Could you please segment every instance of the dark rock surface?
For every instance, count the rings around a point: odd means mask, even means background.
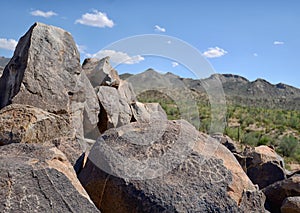
[[[300,196],[300,175],[298,174],[297,174],[287,179],[280,181],[277,182],[264,188],[263,191],[266,196],[266,209],[267,207],[269,211],[276,213],[280,213],[280,209],[282,205],[285,198],[290,197]]]
[[[297,197],[289,197],[284,200],[282,205],[281,208],[281,213],[300,213],[300,198],[299,196]]]
[[[258,185],[261,189],[269,185],[286,178],[286,172],[284,166],[284,162],[282,158],[272,148],[263,145],[258,147],[245,149],[243,154],[244,158],[240,160],[245,162],[240,162],[242,165],[245,164],[246,172],[249,177],[253,183]]]
[[[264,195],[255,188],[231,153],[216,141],[208,136],[200,133],[190,124],[185,121],[157,121],[153,123],[145,123],[135,122],[128,125],[106,131],[91,150],[88,161],[78,177],[96,205],[104,212],[132,212],[133,208],[135,212],[264,212]]]
[[[85,115],[86,122],[96,126],[98,121],[99,107],[96,95],[93,91],[92,85],[86,80],[85,73],[82,71],[79,58],[79,54],[72,36],[67,32],[59,28],[39,23],[35,23],[30,29],[19,41],[13,57],[4,69],[2,77],[0,79],[0,109],[12,103],[16,103],[30,105],[38,107],[46,111],[63,116],[67,120],[72,123],[79,136],[83,136],[83,116]]]
[[[51,148],[37,144],[11,144],[4,146],[0,146],[0,183],[1,187],[0,194],[0,212],[49,212],[99,212],[92,202],[89,199],[88,195],[82,187],[77,179],[73,168],[64,155],[64,154],[55,148]]]

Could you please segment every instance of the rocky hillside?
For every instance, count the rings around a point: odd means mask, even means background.
[[[152,81],[157,81],[157,79],[161,79],[176,78],[181,81],[190,89],[196,92],[198,96],[202,98],[206,96],[206,92],[203,85],[207,84],[212,79],[218,79],[222,84],[223,89],[226,96],[226,101],[230,104],[245,106],[283,109],[296,110],[300,110],[300,89],[281,83],[274,85],[263,79],[258,79],[252,82],[241,76],[229,74],[215,74],[207,79],[199,79],[181,78],[170,73],[165,74],[161,74],[152,69],[148,69],[143,73],[134,76],[130,74],[122,74],[120,78],[131,81],[147,83],[149,86]]]
[[[266,212],[265,208],[272,212],[287,212],[296,211],[300,201],[299,174],[285,171],[283,160],[272,148],[265,146],[242,150],[229,138],[222,135],[210,136],[197,130],[185,120],[168,120],[166,113],[158,103],[142,103],[137,100],[134,89],[130,83],[119,78],[118,72],[110,66],[109,58],[97,59],[86,59],[81,67],[79,60],[79,54],[71,34],[59,28],[36,22],[19,41],[14,56],[5,68],[0,79],[0,185],[0,212],[102,212],[106,213],[153,212]]]

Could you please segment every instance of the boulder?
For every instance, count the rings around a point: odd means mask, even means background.
[[[280,213],[280,209],[282,204],[285,199],[285,198],[290,197],[300,196],[300,176],[299,174],[295,174],[295,175],[287,179],[280,181],[278,181],[275,183],[266,187],[262,190],[266,196],[266,208],[272,212],[276,213]]]
[[[95,206],[91,201],[88,195],[81,185],[77,178],[72,166],[68,161],[65,155],[56,148],[44,146],[37,144],[12,144],[0,147],[0,183],[1,187],[0,194],[0,212],[99,212]]]
[[[149,122],[152,120],[167,120],[167,115],[160,105],[159,103],[145,103],[145,104],[138,102],[136,102],[131,104],[131,108],[133,115],[134,120],[140,122]]]
[[[193,126],[184,120],[174,121],[162,121],[156,120],[149,123],[134,122],[121,127],[107,130],[98,140],[91,150],[86,164],[79,175],[79,179],[98,208],[104,212],[155,212],[264,212],[264,196],[250,181],[230,151],[209,136],[198,132]]]
[[[132,104],[136,102],[137,101],[136,96],[136,95],[131,84],[131,83],[128,82],[123,80],[120,80],[120,83],[118,89],[119,93],[121,97],[122,98],[126,100],[128,104]]]
[[[17,104],[12,104],[0,110],[0,145],[4,145],[12,143],[43,143],[57,139],[61,137],[75,137],[75,133],[68,122],[60,116],[45,111],[36,107]]]
[[[109,86],[118,87],[120,82],[120,79],[116,70],[112,68],[109,62],[109,57],[106,57],[102,59],[93,58],[89,58],[84,60],[82,67],[94,88],[98,86]]]
[[[281,208],[281,213],[300,213],[300,198],[299,196],[297,197],[289,197],[284,200],[282,205]]]
[[[35,107],[24,105],[12,104],[0,110],[0,146],[15,143],[22,143],[39,144],[54,147],[58,149],[64,153],[71,164],[74,165],[75,170],[79,172],[82,167],[83,161],[79,158],[84,155],[83,150],[85,150],[86,143],[75,137],[75,131],[63,118],[57,115],[47,112]]]
[[[4,68],[0,66],[0,76],[1,78]]]
[[[95,127],[98,121],[99,107],[96,95],[93,91],[93,87],[86,78],[85,74],[82,70],[80,63],[79,54],[71,34],[59,28],[39,23],[35,23],[23,37],[19,41],[13,56],[5,68],[0,79],[0,109],[12,103],[22,104],[35,106],[52,113],[57,114],[63,117],[75,127],[78,136],[83,137],[84,131],[83,120],[87,123]]]
[[[284,167],[284,162],[282,158],[271,148],[267,146],[263,145],[253,148],[246,148],[243,153],[245,162],[246,172],[248,176],[254,184],[258,184],[261,189],[271,184],[286,178],[286,173]]]
[[[129,124],[131,120],[132,114],[130,107],[126,100],[121,97],[117,89],[113,87],[104,86],[100,86],[98,89],[97,95],[102,109],[100,115],[100,121],[98,125],[100,132],[102,133],[106,130],[111,128],[118,127],[124,125]]]

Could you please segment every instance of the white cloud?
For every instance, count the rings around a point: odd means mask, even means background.
[[[83,54],[86,54],[86,48],[87,50],[86,46],[82,45],[76,44],[76,46],[79,52]]]
[[[17,44],[17,41],[13,39],[10,39],[0,38],[0,49],[5,49],[14,51]]]
[[[176,62],[172,62],[172,67],[177,67],[179,64]]]
[[[259,55],[256,53],[254,53],[253,56],[256,57]]]
[[[282,41],[274,41],[273,44],[276,45],[283,45],[285,43]]]
[[[155,31],[160,32],[166,32],[166,29],[161,27],[157,25],[154,26],[155,30]]]
[[[169,44],[173,43],[169,40],[166,42]]]
[[[212,48],[207,48],[209,49],[202,54],[202,55],[207,58],[215,58],[223,56],[228,53],[228,52],[223,49],[222,49],[218,47],[210,47]]]
[[[100,12],[96,10],[94,10],[93,13],[86,13],[81,16],[81,18],[76,20],[75,23],[78,23],[89,26],[102,28],[107,27],[111,28],[114,26],[114,22],[110,19],[109,19],[105,13]]]
[[[49,17],[55,16],[58,14],[52,11],[48,11],[46,12],[39,10],[34,10],[36,11],[32,11],[30,14],[34,16],[38,16],[46,18],[51,18]]]
[[[144,60],[144,57],[143,57],[139,55],[134,56],[130,56],[126,53],[118,51],[112,50],[102,50],[98,52],[95,54],[91,56],[100,59],[105,57],[110,56],[110,60],[115,63],[118,64],[122,64],[120,63],[127,64],[134,64],[139,63],[139,62]]]

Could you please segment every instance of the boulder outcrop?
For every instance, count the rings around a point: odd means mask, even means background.
[[[94,88],[98,86],[109,86],[118,87],[120,82],[120,79],[116,70],[112,68],[109,62],[109,57],[106,57],[102,59],[93,58],[89,58],[84,60],[82,67]]]
[[[299,196],[297,197],[289,197],[284,200],[282,205],[281,208],[281,213],[300,213],[300,198]]]
[[[90,131],[91,126],[96,126],[98,122],[99,107],[96,95],[93,91],[93,87],[87,79],[80,65],[79,54],[71,34],[59,28],[39,23],[35,23],[23,37],[19,41],[13,56],[5,68],[0,79],[0,109],[12,103],[22,104],[35,106],[52,113],[62,116],[73,125],[77,132],[78,136],[83,137],[84,131],[83,119],[87,123]]]
[[[198,212],[209,212],[213,211],[224,212],[264,212],[264,196],[250,181],[230,151],[209,136],[199,133],[192,125],[185,121],[157,121],[148,123],[134,122],[122,127],[107,130],[92,148],[85,166],[79,175],[79,179],[98,208],[104,212],[132,212],[132,208],[138,212],[187,212],[191,211]]]
[[[261,189],[278,181],[286,179],[286,172],[284,168],[284,162],[282,158],[271,148],[267,146],[262,145],[254,148],[246,148],[243,153],[244,158],[240,158],[240,162],[246,170],[247,174],[253,183],[258,185]]]
[[[263,191],[266,196],[266,208],[270,211],[276,213],[280,213],[280,209],[283,204],[283,202],[287,197],[291,197],[300,196],[300,174],[296,174],[291,177],[287,179],[280,181],[278,181],[264,188]]]
[[[29,144],[38,144],[56,148],[64,153],[69,161],[74,166],[76,173],[82,168],[83,160],[79,158],[83,155],[84,145],[80,139],[76,138],[74,129],[62,117],[42,110],[33,106],[16,104],[12,104],[0,110],[0,146],[16,143]]]
[[[130,108],[130,106],[125,99],[121,97],[117,89],[113,87],[104,86],[100,86],[97,90],[98,90],[97,95],[102,108],[102,110],[100,114],[100,118],[101,122],[99,123],[98,127],[101,133],[102,133],[108,129],[125,125],[130,123],[132,116],[132,112]]]
[[[11,145],[0,146],[0,182],[1,186],[0,195],[0,212],[99,212],[81,185],[77,178],[72,166],[68,161],[65,155],[56,148],[44,146],[37,144],[9,144]]]

